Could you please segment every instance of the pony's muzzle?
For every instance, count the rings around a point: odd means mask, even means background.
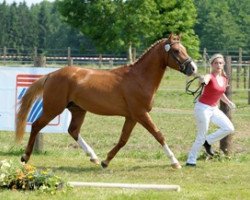
[[[188,76],[195,75],[196,74],[198,69],[196,63],[193,61],[192,60],[189,64],[188,70],[189,69],[190,69],[187,74]]]

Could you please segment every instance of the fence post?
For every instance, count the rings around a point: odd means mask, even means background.
[[[68,47],[68,52],[67,50],[68,57],[67,55],[68,66],[72,66],[73,64],[73,59],[71,57],[71,49],[72,48]]]
[[[240,86],[240,75],[242,67],[242,48],[239,48],[239,58],[237,67],[237,71],[236,84],[236,88],[239,88]]]
[[[136,52],[136,48],[132,48],[132,61],[134,62],[136,59],[137,54],[136,56],[137,53]]]
[[[248,104],[250,104],[250,65],[248,68]]]
[[[132,42],[129,43],[128,52],[128,56],[127,54],[128,58],[128,62],[130,65],[133,61],[132,52]]]
[[[33,58],[35,62],[35,58],[37,57],[37,47],[34,47]]]
[[[102,62],[102,54],[99,54],[99,68],[101,68],[103,63]]]
[[[33,149],[34,151],[39,152],[43,151],[44,142],[43,135],[40,131],[36,137]],[[41,55],[40,55],[34,58],[34,67],[45,67],[46,65],[46,57]]]
[[[46,65],[46,57],[41,55],[38,55],[38,56],[34,58],[34,67],[45,67]]]
[[[231,101],[232,97],[232,72],[231,61],[231,57],[229,56],[227,56],[226,59],[225,71],[229,79],[229,85],[226,90],[225,94]],[[231,152],[232,144],[232,136],[231,134],[220,140],[220,149],[227,155]],[[221,101],[220,104],[220,108],[227,116],[231,121],[232,118],[231,113],[231,109],[229,109],[229,107],[225,103]]]
[[[243,66],[243,79],[244,89],[248,88],[247,87],[247,70],[248,66],[244,65],[246,66]]]
[[[6,63],[7,49],[5,45],[4,47],[3,52],[3,56],[4,66]]]
[[[203,53],[203,63],[205,71],[206,74],[207,72],[207,50],[208,49],[204,48]]]

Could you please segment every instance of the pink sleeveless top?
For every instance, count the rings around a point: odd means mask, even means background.
[[[207,85],[205,86],[202,94],[199,99],[199,102],[206,104],[210,106],[217,106],[220,99],[222,95],[226,90],[227,85],[227,81],[226,77],[223,77],[223,84],[221,87],[218,83],[214,74],[211,74],[211,79]]]

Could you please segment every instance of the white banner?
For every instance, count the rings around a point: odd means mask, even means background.
[[[59,68],[46,68],[24,67],[6,67],[0,66],[0,130],[9,131],[15,131],[15,119],[17,108],[17,103],[22,97],[25,93],[28,87],[36,80],[42,75],[49,73],[58,69]],[[70,117],[70,114],[68,110],[65,110],[62,114],[53,119],[48,125],[41,130],[41,132],[46,133],[66,133],[68,129]],[[27,121],[26,131],[30,132],[31,128],[31,124],[39,117],[42,112],[42,98],[36,100],[31,108],[30,112],[28,116]]]

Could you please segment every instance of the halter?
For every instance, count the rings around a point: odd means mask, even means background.
[[[169,43],[171,44],[166,44],[165,47],[166,52],[172,53],[171,54],[176,61],[178,63],[180,72],[184,73],[188,64],[192,62],[192,59],[190,57],[186,59],[183,63],[181,62],[173,51],[171,47],[173,47],[171,46],[177,43],[181,43],[179,42],[175,41],[177,42]]]
[[[202,93],[203,89],[205,85],[205,83],[201,83],[197,89],[193,91],[189,89],[194,80],[198,79],[199,78],[201,77],[199,75],[195,77],[191,80],[186,83],[186,93],[190,95],[193,95],[194,96],[194,100],[193,103],[197,103],[196,102],[198,98]]]

